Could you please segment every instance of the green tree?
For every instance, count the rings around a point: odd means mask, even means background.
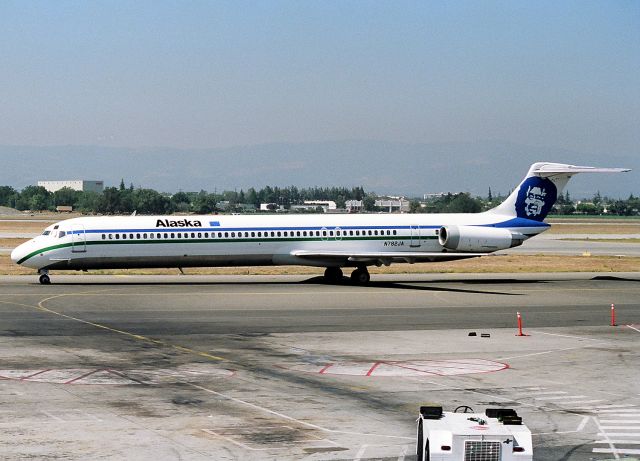
[[[15,207],[16,200],[19,193],[12,187],[8,186],[0,186],[0,206]]]
[[[82,192],[72,189],[68,187],[63,187],[53,193],[53,201],[55,206],[71,206],[75,207],[77,202],[82,194]]]
[[[26,186],[21,192],[19,197],[16,202],[16,208],[23,210],[35,210],[39,211],[48,209],[51,205],[51,193],[41,186]]]
[[[210,194],[203,190],[197,195],[197,196],[193,203],[193,208],[194,212],[201,214],[206,214],[215,212],[217,209],[217,203],[215,194]]]

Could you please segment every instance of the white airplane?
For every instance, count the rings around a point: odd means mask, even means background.
[[[358,284],[367,284],[371,278],[366,267],[405,263],[448,261],[480,256],[521,245],[526,240],[550,228],[543,221],[569,179],[576,173],[607,173],[630,171],[622,168],[600,168],[551,163],[534,163],[525,178],[507,199],[497,207],[483,213],[386,215],[378,214],[341,215],[337,214],[266,216],[233,216],[227,215],[171,216],[82,217],[62,221],[46,228],[43,234],[15,248],[10,257],[17,264],[37,269],[41,284],[50,284],[49,271],[130,268],[296,265],[326,267],[324,278],[331,283],[343,278],[342,267],[352,267],[351,280]]]

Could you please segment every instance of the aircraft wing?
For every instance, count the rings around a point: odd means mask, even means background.
[[[317,251],[297,250],[291,252],[291,255],[299,258],[321,262],[324,261],[350,263],[360,263],[383,264],[387,265],[393,262],[409,262],[407,263],[449,261],[488,255],[489,253],[436,252],[365,252],[343,251]]]

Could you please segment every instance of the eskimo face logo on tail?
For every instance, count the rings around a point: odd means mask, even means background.
[[[523,218],[539,221],[544,219],[555,202],[557,197],[557,189],[554,183],[547,178],[531,177],[525,180],[520,187],[515,205],[517,216]]]

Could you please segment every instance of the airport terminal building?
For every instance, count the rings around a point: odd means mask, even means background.
[[[46,180],[44,181],[38,181],[37,185],[43,187],[50,192],[56,192],[56,191],[66,187],[78,191],[103,193],[104,187],[104,181],[88,180],[68,180],[50,181]]]

